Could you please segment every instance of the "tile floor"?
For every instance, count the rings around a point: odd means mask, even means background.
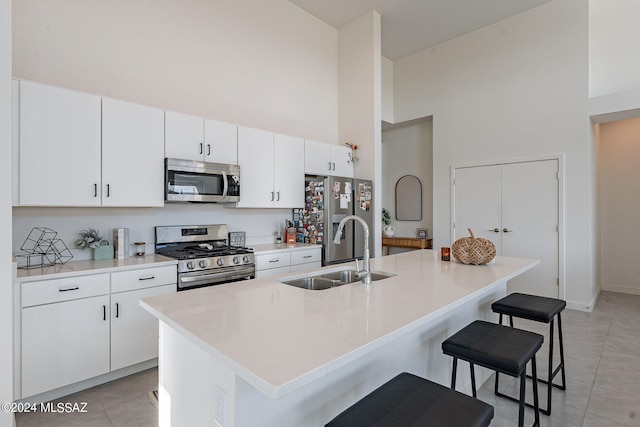
[[[640,371],[635,369],[640,363],[640,296],[603,292],[592,313],[566,310],[562,314],[567,372],[567,391],[554,390],[552,394],[552,413],[550,417],[541,415],[541,426],[570,426],[595,427],[640,426]],[[107,427],[154,426],[158,424],[157,410],[149,393],[157,384],[157,369],[152,369],[135,375],[59,399],[60,402],[87,402],[87,413],[73,414],[18,414],[16,418],[17,427],[40,426],[54,427],[71,426]],[[495,416],[491,426],[517,426],[518,409],[517,404],[494,396],[492,377],[478,392],[478,397],[495,406]],[[539,332],[548,338],[548,325],[515,319],[515,326]],[[538,355],[538,373],[546,376],[548,351],[546,342]],[[501,390],[517,395],[517,381],[501,375]],[[525,426],[533,423],[533,411],[527,408]],[[542,405],[546,405],[546,387],[540,387],[540,397]],[[530,400],[531,396],[529,381],[527,389]]]

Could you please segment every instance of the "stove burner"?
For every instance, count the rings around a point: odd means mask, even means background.
[[[209,247],[212,249],[192,245],[181,248],[171,248],[159,249],[160,254],[181,260],[182,259],[192,259],[218,256],[239,255],[253,253],[253,250],[249,248],[230,246]]]

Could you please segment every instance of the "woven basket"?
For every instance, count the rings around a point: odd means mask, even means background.
[[[496,249],[494,244],[490,240],[482,238],[475,238],[475,237],[471,229],[468,229],[471,237],[460,238],[453,243],[452,248],[452,253],[455,258],[462,263],[478,265],[487,263],[494,259],[496,254]]]

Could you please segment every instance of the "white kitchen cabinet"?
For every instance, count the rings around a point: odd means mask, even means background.
[[[117,100],[102,98],[102,206],[111,206],[146,207],[164,205],[164,189],[163,185],[164,175],[164,110]]]
[[[319,244],[318,246],[303,249],[297,248],[285,248],[273,251],[269,251],[264,253],[256,252],[255,256],[256,272],[256,278],[261,278],[294,272],[317,269],[321,267],[322,255],[322,248]]]
[[[109,340],[110,328],[109,315],[108,274],[100,274],[81,278],[80,282],[72,279],[34,282],[23,284],[23,294],[21,316],[21,365],[22,373],[21,377],[22,397],[27,397],[109,372]]]
[[[101,98],[98,96],[21,80],[19,91],[20,126],[19,161],[19,204],[25,206],[99,206],[101,202],[100,195],[101,171]]]
[[[139,305],[139,299],[148,297],[176,292],[176,284],[165,285],[111,294],[111,371],[158,357],[158,320]]]
[[[245,127],[238,127],[238,159],[241,170],[241,195],[236,207],[243,207],[262,208],[266,207],[289,208],[301,207],[304,203],[304,166],[302,162],[304,155],[304,144],[303,139]]]
[[[305,152],[304,156],[305,160],[305,173],[312,175],[354,177],[354,171],[353,164],[350,160],[349,154],[352,150],[347,146],[342,146],[311,140],[305,140]]]
[[[165,111],[165,157],[228,164],[237,164],[237,126],[232,124],[206,119],[200,117],[169,111]]]
[[[322,267],[322,246],[317,244],[317,247],[301,250],[291,250],[291,272],[303,271],[316,269]]]

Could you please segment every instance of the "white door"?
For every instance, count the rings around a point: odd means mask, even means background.
[[[276,134],[274,137],[274,188],[276,192],[275,202],[274,206],[284,208],[300,208],[304,206],[304,175],[305,177],[304,165],[301,161],[304,157],[304,139],[285,135]]]
[[[139,299],[176,292],[176,284],[161,286],[111,294],[111,370],[115,370],[158,357],[158,320],[139,305]]]
[[[21,205],[52,206],[100,206],[101,130],[101,97],[31,82],[20,81],[20,108],[19,201]]]
[[[305,173],[312,175],[331,175],[331,159],[330,144],[312,140],[305,140],[304,144],[305,148],[305,152],[304,156],[305,160]]]
[[[237,125],[211,120],[204,120],[204,132],[205,144],[204,149],[205,161],[219,163],[237,165]]]
[[[163,110],[117,100],[103,98],[102,114],[102,206],[137,206],[141,207],[164,206],[164,189],[162,184],[164,175],[164,114]]]
[[[541,259],[541,264],[508,283],[508,292],[521,292],[558,298],[559,294],[559,236],[558,227],[559,215],[558,164],[557,160],[539,161],[455,169],[454,194],[454,241],[459,238],[468,236],[467,228],[471,228],[475,236],[489,239],[495,244],[498,255]]]
[[[274,173],[273,148],[273,132],[244,127],[238,127],[238,163],[241,169],[240,193],[240,200],[237,204],[238,207],[274,207],[275,193],[273,182]]]
[[[205,155],[204,132],[204,120],[200,117],[169,111],[165,111],[165,156],[169,158],[185,159],[199,161],[203,161]]]
[[[331,148],[331,160],[332,170],[331,175],[335,176],[348,177],[354,178],[354,164],[350,160],[350,155],[351,150],[348,146],[344,146],[332,144],[330,148]]]

